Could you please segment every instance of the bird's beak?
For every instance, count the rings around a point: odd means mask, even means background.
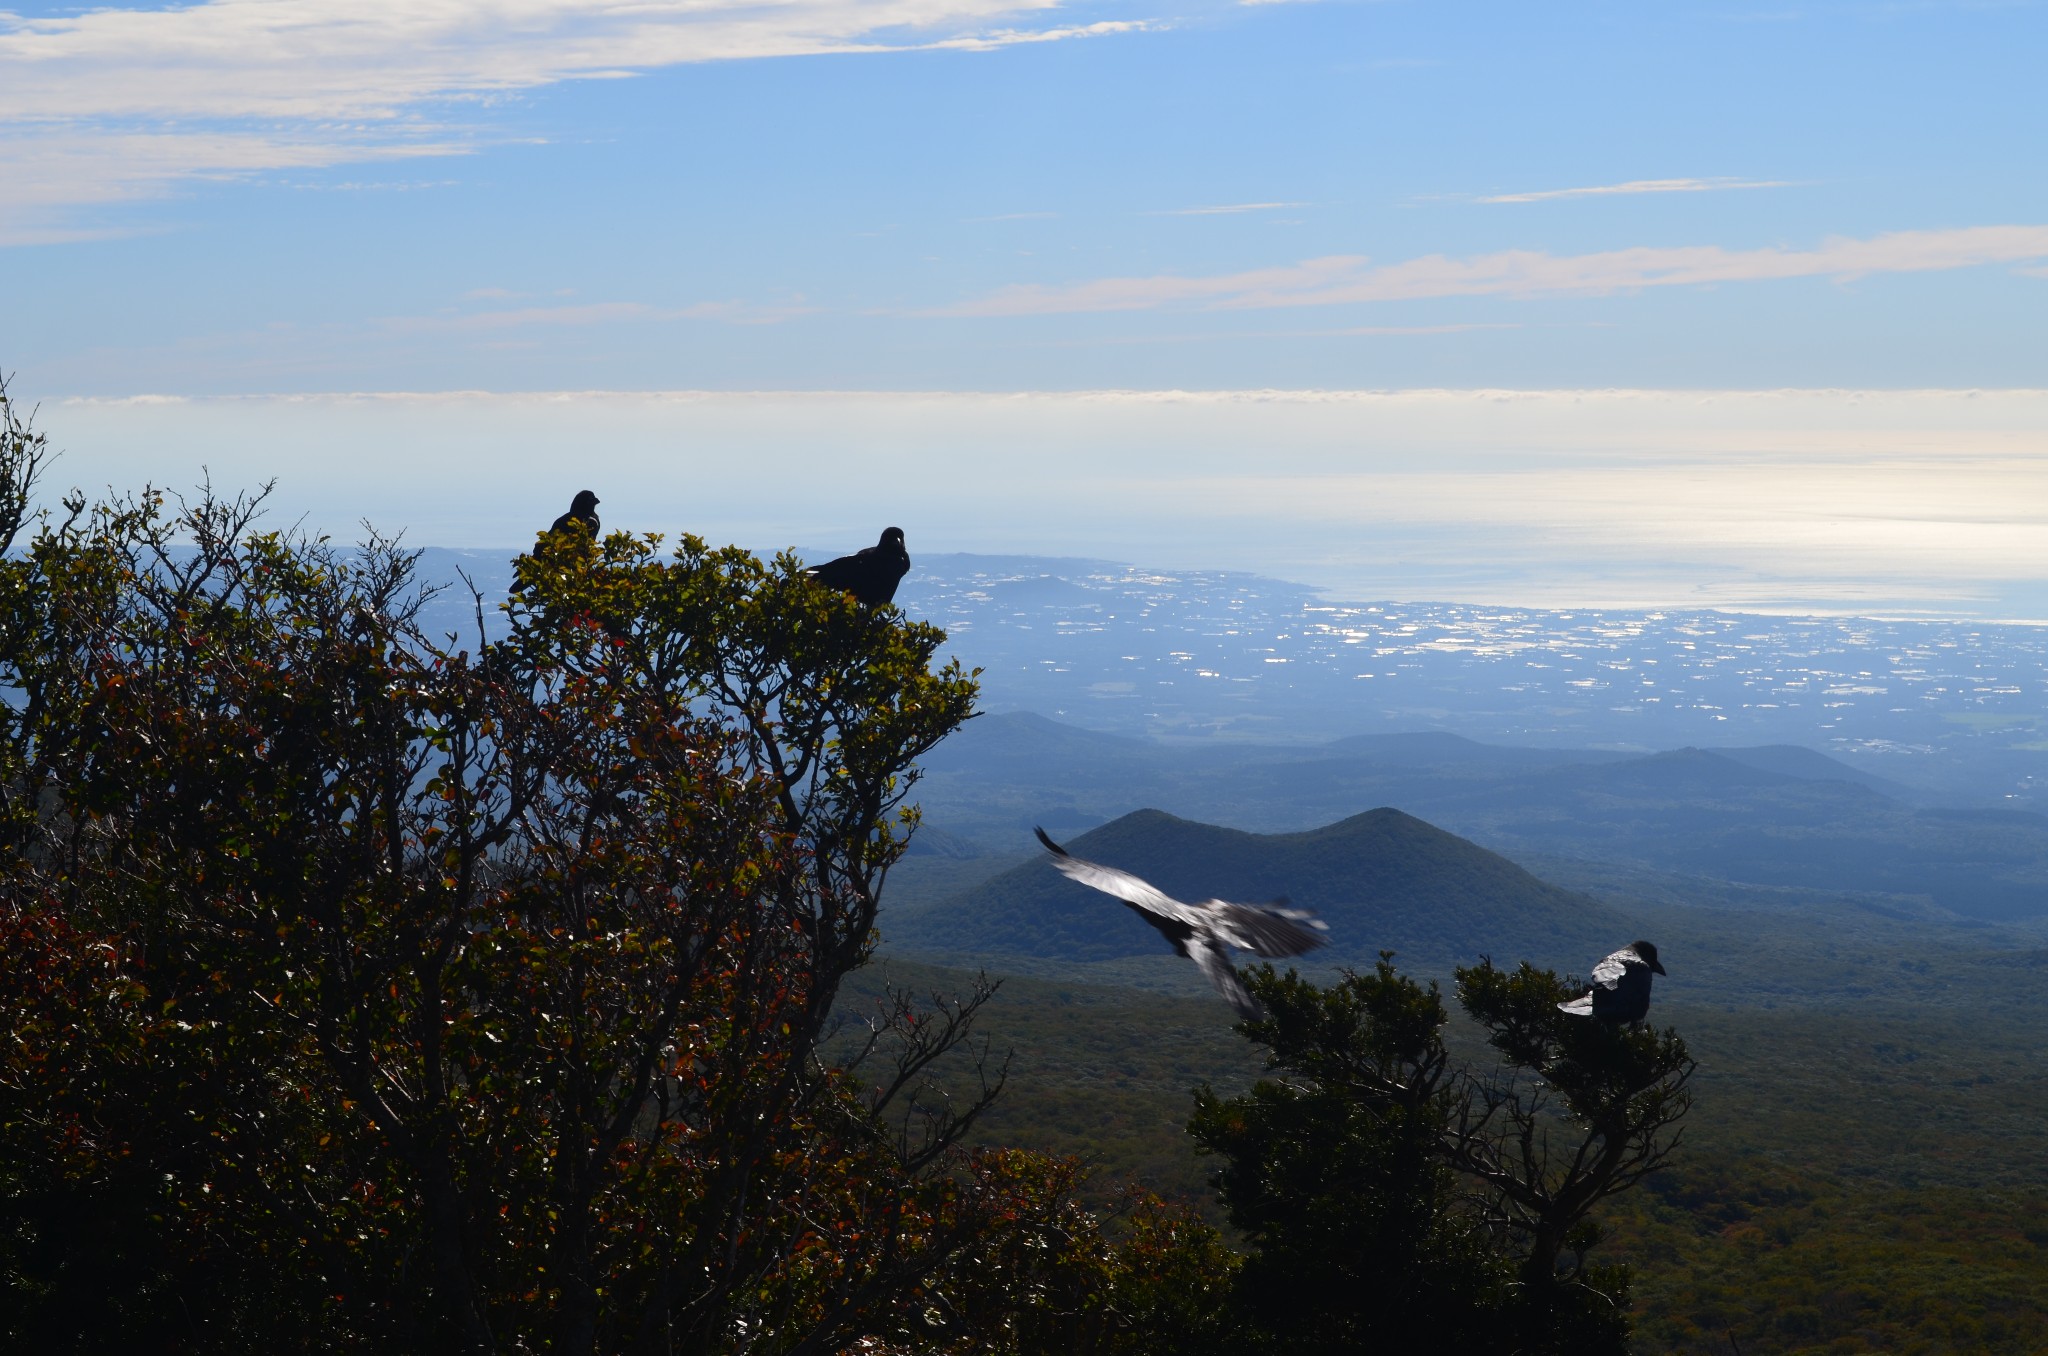
[[[1652,961],[1650,967],[1653,972],[1660,975],[1666,975],[1667,973],[1662,966],[1660,962]]]

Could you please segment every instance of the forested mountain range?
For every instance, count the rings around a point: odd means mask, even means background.
[[[919,794],[931,832],[923,851],[955,854],[1028,852],[1035,822],[1057,832],[1078,832],[1141,808],[1263,832],[1298,832],[1378,807],[1392,807],[1506,855],[1580,858],[1755,885],[1829,891],[1939,916],[2015,920],[2048,914],[2048,817],[2030,811],[1935,805],[1932,796],[1798,747],[1688,748],[1638,756],[1607,750],[1490,746],[1443,733],[1354,737],[1316,746],[1176,745],[1096,733],[1023,713],[979,717],[929,758]]]

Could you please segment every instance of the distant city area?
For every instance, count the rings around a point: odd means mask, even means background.
[[[917,554],[913,566],[896,599],[907,613],[947,629],[950,652],[982,672],[984,710],[1033,711],[1098,731],[1166,739],[1301,743],[1364,733],[1440,730],[1495,743],[1632,749],[1797,743],[1958,800],[2033,809],[2048,803],[2048,627],[1961,621],[1739,614],[1714,611],[1535,610],[1442,602],[1335,601],[1308,587],[1238,572],[1151,570],[1097,559]],[[489,592],[509,580],[509,565],[490,553],[429,551],[426,576],[451,580],[458,565]],[[445,596],[435,614],[456,625],[462,601]]]
[[[1894,778],[2023,803],[2048,793],[2048,628],[1968,622],[1660,611],[1528,610],[1449,603],[1336,602],[1306,587],[1239,573],[1150,571],[1111,562],[955,555],[920,558],[898,602],[944,627],[963,662],[981,666],[987,708],[1032,710],[1094,729],[1167,738],[1220,737],[1289,742],[1374,732],[1440,729],[1491,742],[1642,748],[1793,743],[1816,748]]]

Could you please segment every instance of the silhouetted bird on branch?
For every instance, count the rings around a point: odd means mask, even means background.
[[[600,501],[592,491],[583,490],[576,495],[569,510],[554,520],[549,529],[550,533],[563,531],[573,522],[580,522],[586,525],[593,539],[599,534],[600,522],[596,507]]]
[[[807,572],[825,586],[851,593],[861,603],[868,606],[879,606],[892,602],[898,584],[910,566],[902,529],[893,526],[884,530],[877,545],[811,568]]]
[[[1263,1012],[1244,988],[1224,951],[1226,945],[1270,958],[1300,955],[1324,944],[1327,926],[1304,910],[1286,907],[1283,900],[1270,905],[1246,905],[1211,899],[1192,904],[1176,900],[1134,875],[1072,856],[1038,827],[1035,835],[1054,856],[1054,866],[1069,878],[1122,900],[1171,943],[1179,954],[1192,960],[1245,1020],[1256,1020]]]
[[[1557,1006],[1566,1013],[1620,1023],[1640,1023],[1646,1016],[1651,994],[1652,974],[1666,974],[1658,959],[1657,948],[1650,942],[1638,940],[1628,947],[1608,955],[1594,967],[1588,992],[1575,999]]]

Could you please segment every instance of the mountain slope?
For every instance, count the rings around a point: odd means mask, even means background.
[[[1504,858],[1396,810],[1382,808],[1304,833],[1261,835],[1180,819],[1157,810],[1136,811],[1065,844],[1075,855],[1134,872],[1177,897],[1265,901],[1284,894],[1297,906],[1313,909],[1329,926],[1329,949],[1312,958],[1363,965],[1387,948],[1414,960],[1471,960],[1483,954],[1580,968],[1621,940],[1627,925],[1605,906],[1544,883]],[[1133,911],[1111,898],[1066,880],[1042,859],[1010,870],[950,903],[905,911],[885,924],[891,949],[968,959],[994,955],[1057,957],[1086,962],[1161,953],[1166,945]]]

